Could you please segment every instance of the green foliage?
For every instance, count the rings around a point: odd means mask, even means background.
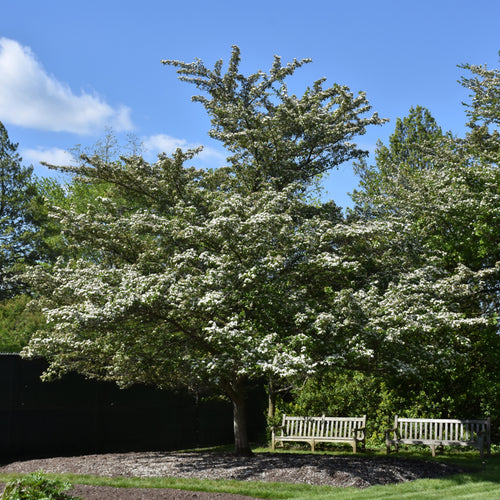
[[[376,446],[384,446],[384,431],[392,426],[394,415],[416,418],[474,418],[490,416],[494,424],[499,421],[498,414],[499,403],[498,397],[490,387],[482,387],[484,374],[474,377],[473,370],[464,368],[464,373],[458,370],[453,374],[434,372],[425,379],[419,378],[377,376],[372,374],[354,371],[331,370],[319,376],[310,377],[301,388],[295,388],[278,401],[278,414],[275,424],[281,423],[280,414],[319,416],[323,414],[334,416],[358,416],[367,415],[367,443]],[[495,431],[492,437],[497,441]]]
[[[500,120],[498,71],[476,66],[464,65],[476,76],[462,79],[462,83],[474,92],[469,106],[470,130],[464,140],[444,135],[428,111],[422,108],[411,109],[408,117],[398,121],[388,146],[379,143],[374,166],[358,165],[362,189],[354,194],[356,208],[349,213],[350,227],[363,227],[370,240],[365,242],[352,236],[352,250],[362,263],[373,288],[364,308],[371,334],[381,341],[373,347],[379,362],[382,351],[393,348],[385,342],[396,334],[402,351],[408,349],[409,358],[397,354],[402,368],[399,373],[373,366],[364,368],[365,377],[377,386],[375,398],[361,397],[355,409],[343,397],[344,390],[358,396],[361,382],[352,387],[347,371],[342,371],[333,384],[328,377],[312,379],[297,396],[302,411],[320,411],[322,400],[339,402],[327,411],[367,413],[375,426],[375,436],[380,439],[383,420],[394,414],[413,416],[471,417],[491,416],[494,430],[500,421],[500,379],[497,367],[500,360],[500,337],[498,333],[499,234],[500,180],[499,165],[500,137],[497,129]],[[444,324],[436,321],[445,308],[451,314]],[[367,228],[378,226],[384,230],[368,232]]]
[[[27,475],[22,478],[13,480],[8,482],[0,499],[7,500],[79,500],[79,497],[75,497],[65,493],[74,487],[68,481],[57,479],[50,479],[44,472],[40,471]]]
[[[28,343],[33,333],[45,327],[45,319],[39,311],[33,310],[27,306],[31,299],[25,295],[20,295],[0,302],[0,352],[17,353],[21,351]]]
[[[436,155],[435,151],[443,146],[445,140],[445,136],[430,112],[423,107],[410,108],[409,115],[401,119],[397,118],[394,132],[389,138],[389,145],[385,146],[382,142],[378,141],[375,156],[376,166],[368,166],[365,160],[355,164],[355,171],[360,177],[360,190],[355,190],[352,197],[356,204],[355,211],[350,215],[359,214],[365,218],[369,216],[378,218],[406,210],[407,196],[401,197],[402,193],[408,192],[412,193],[415,180],[420,180],[420,173],[436,167],[435,159]]]

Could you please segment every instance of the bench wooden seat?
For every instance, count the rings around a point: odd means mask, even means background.
[[[393,445],[397,452],[399,444],[422,445],[429,445],[434,457],[436,446],[455,445],[476,447],[482,456],[485,449],[490,453],[491,447],[491,427],[490,418],[484,419],[434,419],[404,418],[396,416],[394,427],[385,431],[387,453],[389,454]]]
[[[272,429],[272,449],[275,450],[277,442],[305,442],[309,444],[314,453],[316,443],[326,442],[339,443],[350,443],[355,454],[357,451],[358,442],[364,446],[365,442],[366,426],[366,415],[359,417],[331,417],[325,416],[317,417],[291,416],[283,415],[282,425]]]

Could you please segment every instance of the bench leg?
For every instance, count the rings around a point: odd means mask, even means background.
[[[386,453],[389,454],[391,453],[391,441],[387,441],[386,444]],[[399,445],[398,443],[394,443],[395,452],[398,452],[399,450]]]
[[[391,447],[390,432],[388,431],[385,432],[386,450],[386,454],[390,454],[391,450]]]
[[[357,443],[355,439],[352,443],[353,453],[356,454],[357,452]]]
[[[435,444],[431,444],[430,446],[432,454],[432,457],[435,457],[436,455],[436,446]]]
[[[311,451],[314,452],[315,452],[315,442],[316,441],[312,440],[310,442],[311,447]]]
[[[480,457],[482,458],[484,454],[484,445],[485,443],[484,436],[480,436],[479,440],[478,441],[478,449],[480,453]]]

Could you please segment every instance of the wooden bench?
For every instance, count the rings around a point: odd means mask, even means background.
[[[491,426],[490,419],[472,419],[467,420],[457,419],[429,419],[403,418],[396,416],[394,427],[385,431],[387,453],[389,454],[393,444],[397,452],[399,444],[420,444],[430,446],[434,458],[436,446],[451,445],[472,446],[478,448],[482,457],[485,448],[490,454],[491,444]]]
[[[316,443],[326,442],[339,443],[347,443],[351,444],[354,453],[356,453],[358,443],[365,444],[366,422],[366,414],[362,417],[329,417],[325,416],[317,417],[293,416],[283,415],[282,426],[272,427],[272,449],[275,450],[276,443],[281,442],[304,442],[309,443],[314,453]],[[275,431],[282,430],[279,434]]]

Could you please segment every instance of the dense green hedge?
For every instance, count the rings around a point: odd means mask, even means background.
[[[280,420],[280,414],[284,413],[292,415],[315,415],[356,416],[367,415],[367,444],[381,445],[384,441],[384,430],[392,426],[394,415],[412,417],[445,418],[480,418],[491,417],[493,429],[492,440],[496,443],[500,442],[498,430],[500,419],[500,391],[495,392],[487,380],[482,379],[484,374],[478,373],[476,377],[470,377],[471,373],[457,373],[454,379],[433,377],[426,380],[414,380],[410,378],[389,380],[385,378],[367,375],[357,371],[347,372],[330,371],[307,381],[305,385],[282,396],[277,405],[278,413],[276,420]]]

